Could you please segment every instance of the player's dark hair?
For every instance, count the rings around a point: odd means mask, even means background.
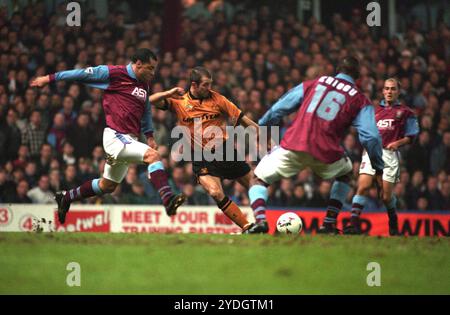
[[[155,53],[149,49],[145,48],[140,48],[139,50],[138,48],[131,58],[131,61],[134,63],[138,62],[136,61],[140,61],[143,63],[150,63],[151,60],[153,60],[157,61],[157,57]]]
[[[206,68],[198,66],[200,67],[196,67],[193,69],[192,70],[190,74],[190,83],[191,85],[193,81],[194,82],[198,84],[201,82],[202,77],[206,77],[209,79],[213,78],[211,74]]]
[[[351,77],[355,79],[359,78],[360,72],[360,67],[359,60],[355,57],[351,56],[347,56],[341,60],[337,68],[337,71],[340,72],[344,73],[351,76]]]

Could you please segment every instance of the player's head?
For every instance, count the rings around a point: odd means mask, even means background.
[[[350,76],[354,79],[358,79],[360,74],[360,68],[359,61],[356,57],[350,56],[348,56],[343,58],[340,62],[338,66],[337,71],[341,73],[344,73]]]
[[[144,48],[140,48],[135,52],[131,58],[133,65],[133,69],[138,80],[142,82],[148,82],[154,77],[157,64],[157,58],[155,54],[150,49]]]
[[[399,81],[393,78],[390,78],[384,81],[383,94],[384,98],[387,103],[392,103],[396,101],[397,101],[398,97],[399,97],[400,87]]]
[[[212,76],[210,72],[206,68],[202,67],[195,67],[190,74],[190,91],[195,97],[202,98],[206,98],[209,96],[212,83]]]

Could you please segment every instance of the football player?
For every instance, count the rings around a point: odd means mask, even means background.
[[[399,165],[399,153],[398,149],[402,146],[412,142],[419,132],[419,126],[417,118],[412,110],[398,100],[400,87],[398,81],[393,78],[389,78],[384,82],[383,93],[384,98],[380,103],[375,112],[375,117],[378,129],[382,139],[382,156],[384,163],[384,170],[382,180],[383,190],[382,199],[387,211],[389,222],[389,235],[398,235],[398,220],[396,212],[396,198],[393,192],[394,185],[399,179],[400,168]],[[347,234],[361,234],[361,228],[359,218],[366,202],[368,191],[372,185],[373,178],[375,171],[368,156],[367,152],[364,151],[360,167],[357,192],[352,201],[351,222],[343,231]]]
[[[349,183],[351,179],[352,169],[352,163],[340,145],[347,129],[351,126],[356,127],[359,135],[359,140],[367,152],[377,177],[377,183],[381,185],[381,178],[384,165],[381,153],[381,139],[376,126],[373,106],[370,101],[355,85],[355,81],[359,76],[359,62],[356,58],[349,56],[340,61],[337,76],[322,76],[314,80],[306,81],[291,89],[272,106],[258,122],[260,126],[278,124],[283,117],[292,113],[297,112],[293,121],[286,131],[280,144],[261,160],[254,172],[256,176],[249,191],[265,206],[268,198],[267,187],[282,178],[289,178],[308,166],[314,173],[323,179],[336,179],[332,186],[325,219],[323,224],[319,229],[318,233],[339,233],[336,225],[337,217],[350,189]]]
[[[214,199],[221,210],[246,233],[268,233],[268,227],[264,209],[260,208],[258,203],[251,203],[257,223],[250,224],[238,206],[225,195],[220,180],[225,179],[236,180],[248,190],[253,173],[249,165],[244,161],[238,161],[236,149],[228,151],[226,143],[228,138],[225,127],[229,119],[235,126],[239,124],[245,127],[252,126],[258,133],[258,125],[250,119],[234,104],[222,95],[211,89],[212,81],[212,74],[205,67],[196,67],[190,73],[190,88],[180,99],[172,98],[170,93],[163,92],[152,95],[150,100],[158,109],[169,110],[176,115],[179,126],[183,126],[189,131],[193,161],[193,171],[198,181],[210,196]],[[219,158],[215,158],[209,161],[205,159],[202,151],[199,160],[195,159],[195,148],[199,148],[201,152],[206,146],[221,153]],[[218,129],[220,136],[214,133],[214,137],[206,136],[207,131],[212,127]],[[252,201],[252,195],[250,191],[250,198]],[[198,123],[196,128],[196,119]]]
[[[113,192],[126,175],[129,163],[144,163],[148,164],[149,179],[159,193],[168,215],[175,215],[177,209],[184,201],[186,197],[182,194],[174,195],[168,183],[168,178],[154,141],[150,104],[148,100],[150,81],[154,76],[158,61],[156,55],[149,49],[143,48],[137,50],[128,65],[104,65],[60,72],[39,77],[31,82],[31,86],[40,88],[50,83],[61,81],[73,81],[82,83],[88,86],[104,90],[103,99],[103,107],[106,119],[106,127],[103,134],[103,146],[107,156],[107,161],[102,178],[91,180],[74,189],[57,192],[55,198],[58,205],[58,213],[59,221],[63,224],[72,202],[94,196]],[[137,141],[142,129],[147,139],[147,144]],[[172,91],[176,97],[176,90]]]

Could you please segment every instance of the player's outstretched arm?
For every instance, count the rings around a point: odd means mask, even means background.
[[[83,69],[76,69],[72,70],[62,71],[44,76],[38,77],[31,82],[30,87],[43,87],[48,84],[57,81],[74,81],[83,83],[92,87],[103,89],[107,88],[109,84],[109,71],[108,66],[104,65],[94,67],[90,67]]]
[[[50,83],[50,76],[48,75],[44,76],[40,76],[34,79],[30,84],[31,87],[36,87],[41,88],[45,86]]]
[[[277,125],[283,117],[288,115],[296,111],[301,105],[303,101],[304,95],[303,83],[301,83],[284,94],[264,115],[258,122],[259,126],[268,125]]]
[[[168,98],[172,98],[179,99],[184,94],[184,90],[180,87],[176,87],[169,90],[155,93],[149,96],[149,102],[157,108],[160,109],[167,109],[167,105],[165,101]]]

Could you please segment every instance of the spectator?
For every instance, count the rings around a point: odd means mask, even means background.
[[[427,188],[423,195],[426,199],[427,199],[429,208],[433,210],[442,210],[444,207],[444,199],[441,193],[438,188],[438,182],[436,177],[432,176],[430,176],[427,181]]]
[[[209,197],[204,191],[200,191],[201,187],[197,188],[193,185],[190,183],[186,183],[188,184],[184,185],[183,192],[187,197],[187,199],[185,203],[187,205],[208,205],[209,203]]]
[[[33,161],[31,161],[27,163],[25,169],[24,167],[25,174],[25,178],[30,186],[31,187],[35,187],[38,182],[39,175],[37,169],[36,163]]]
[[[7,177],[9,176],[5,170],[5,169],[0,168],[0,202],[7,202],[8,197],[14,195],[15,187],[15,183]]]
[[[124,203],[127,201],[123,200],[123,196],[121,191],[121,187],[119,184],[116,189],[110,194],[105,194],[102,198],[98,198],[96,201],[100,202],[98,203],[109,204],[119,204]]]
[[[405,195],[405,191],[406,189],[404,183],[400,182],[398,182],[394,187],[394,195],[396,196],[397,200],[397,209],[402,210],[408,209],[407,208],[407,204]]]
[[[137,180],[132,183],[130,192],[124,194],[123,198],[123,202],[129,204],[137,204],[144,205],[149,204],[150,199],[146,196],[144,186],[139,180]]]
[[[135,165],[130,165],[128,169],[128,171],[125,177],[125,180],[120,183],[122,193],[127,194],[132,192],[132,184],[138,181],[138,177],[137,166]]]
[[[49,174],[49,178],[50,188],[53,193],[57,193],[56,192],[61,190],[62,188],[61,178],[59,169],[51,169]]]
[[[318,190],[314,195],[309,204],[311,207],[326,208],[328,204],[328,201],[331,188],[331,183],[328,181],[325,181],[325,180],[321,182]]]
[[[234,192],[230,197],[234,202],[240,206],[249,206],[250,204],[248,197],[247,191],[244,186],[241,185],[237,182],[235,182],[233,186],[234,186],[233,190]]]
[[[364,209],[368,211],[372,211],[385,210],[385,207],[380,198],[378,198],[378,192],[377,188],[373,187],[369,190],[369,196],[368,194],[367,202]]]
[[[441,188],[440,191],[442,195],[443,201],[443,205],[442,209],[447,211],[450,210],[450,182],[448,181],[447,181],[443,183]]]
[[[420,197],[419,199],[418,197],[417,203],[415,209],[422,211],[426,211],[429,210],[428,200],[424,197]]]
[[[171,174],[172,180],[172,181],[171,185],[174,186],[174,194],[176,190],[178,192],[182,191],[183,188],[187,181],[186,180],[184,171],[183,167],[179,166],[175,166],[177,167],[174,167]]]
[[[19,148],[21,144],[21,133],[16,123],[17,121],[17,111],[11,108],[7,111],[8,112],[4,123],[0,118],[0,152],[3,152],[0,156],[0,165],[4,163],[8,160],[12,160],[16,158]]]
[[[41,94],[40,94],[37,100],[36,106],[36,110],[40,111],[41,117],[41,123],[42,127],[44,130],[48,130],[50,122],[51,122],[51,114],[49,106],[49,102],[50,100],[48,94],[44,93],[43,93]]]
[[[79,114],[77,119],[76,124],[69,126],[67,132],[67,139],[74,147],[74,154],[77,159],[81,157],[90,157],[91,153],[95,146],[95,144],[93,141],[93,136],[94,132],[89,123],[89,115],[84,112]]]
[[[41,146],[44,142],[46,137],[45,130],[41,124],[41,115],[39,111],[35,110],[30,114],[30,123],[25,130],[22,135],[22,144],[29,146],[31,157],[38,157]]]
[[[48,175],[42,175],[39,180],[38,185],[38,186],[28,191],[27,195],[32,201],[32,203],[43,204],[51,204],[55,203],[53,194],[50,190],[49,179]]]
[[[83,157],[78,160],[77,181],[81,183],[83,183],[87,181],[92,180],[96,178],[96,176],[93,172],[93,170],[92,163],[90,159],[84,158]]]
[[[75,165],[71,164],[68,164],[65,169],[64,176],[61,186],[62,189],[67,191],[75,188],[79,186],[80,182],[76,179],[77,171]]]
[[[309,201],[308,201],[305,190],[303,184],[299,183],[295,185],[292,198],[289,200],[287,205],[293,207],[304,207],[308,206]]]
[[[56,113],[53,120],[53,124],[48,133],[47,138],[47,142],[57,151],[55,152],[61,153],[62,151],[62,147],[63,141],[66,137],[66,130],[65,126],[64,115],[61,113]]]
[[[63,145],[62,159],[66,165],[72,165],[76,163],[76,159],[74,155],[74,149],[73,145],[69,142],[64,142]]]
[[[75,123],[77,116],[76,112],[74,110],[74,101],[72,97],[68,95],[64,97],[63,102],[63,107],[60,111],[61,114],[63,114],[66,126],[70,126]]]
[[[431,166],[431,172],[434,176],[441,170],[443,170],[450,174],[450,130],[444,132],[442,138],[442,142],[438,146],[434,148],[431,154],[431,158],[430,162]]]
[[[13,161],[13,164],[14,168],[20,168],[25,169],[29,159],[29,150],[27,146],[23,145],[21,145],[18,150],[17,153],[17,159]]]
[[[280,188],[276,190],[275,195],[274,205],[281,207],[285,207],[288,203],[288,202],[292,197],[292,181],[289,179],[281,179],[280,184]]]
[[[423,194],[425,189],[424,188],[423,180],[424,180],[422,171],[416,171],[414,173],[410,184],[405,195],[408,208],[412,209],[416,208],[418,198]]]
[[[40,150],[40,156],[37,158],[35,160],[37,168],[37,172],[38,176],[40,176],[44,174],[48,174],[50,169],[50,165],[52,158],[52,147],[47,143],[43,143]]]
[[[4,201],[4,202],[11,203],[21,203],[28,204],[32,203],[32,200],[28,197],[29,187],[27,180],[23,179],[18,183],[14,194],[8,195]]]
[[[418,141],[412,145],[407,156],[406,160],[406,164],[409,172],[413,172],[419,170],[423,173],[428,174],[430,167],[430,149],[431,151],[430,142],[430,136],[428,131],[424,130],[425,131],[420,132]]]

